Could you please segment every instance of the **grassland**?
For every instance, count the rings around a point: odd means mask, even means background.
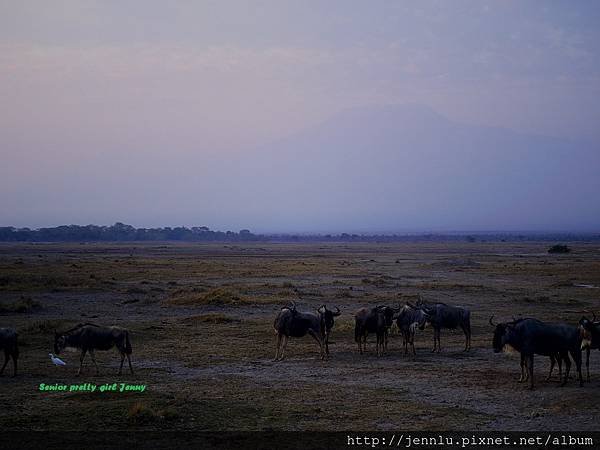
[[[220,430],[330,430],[363,429],[489,430],[596,429],[598,424],[588,409],[600,401],[600,357],[592,353],[592,381],[580,389],[574,379],[561,389],[556,379],[546,382],[547,358],[536,358],[537,389],[531,393],[518,383],[518,361],[514,355],[491,353],[491,313],[499,320],[530,315],[544,320],[576,323],[582,315],[600,309],[600,249],[598,244],[574,243],[570,254],[547,254],[547,243],[506,243],[394,244],[4,244],[0,245],[0,326],[16,327],[21,341],[20,375],[11,379],[9,369],[0,379],[4,407],[0,409],[0,428],[10,430],[156,430],[169,429]],[[442,332],[442,354],[431,354],[432,334],[429,328],[417,336],[417,357],[402,355],[400,337],[392,334],[389,355],[378,359],[373,352],[359,357],[353,341],[353,311],[362,306],[400,303],[420,295],[430,301],[442,301],[471,308],[473,321],[473,351],[463,354],[461,332]],[[82,377],[76,377],[78,354],[63,353],[67,367],[53,367],[48,357],[54,333],[81,322],[126,326],[132,331],[134,374],[117,375],[118,357],[115,351],[96,353],[102,374],[96,376],[89,360]],[[343,314],[335,324],[330,360],[320,362],[315,344],[309,339],[291,340],[284,362],[272,363],[275,341],[271,323],[279,308],[294,299],[301,309],[313,310],[322,304],[339,307]],[[147,384],[144,393],[89,393],[39,392],[39,383],[88,383],[98,384],[119,382]]]

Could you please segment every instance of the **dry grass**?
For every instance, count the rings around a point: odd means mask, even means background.
[[[192,290],[178,290],[171,294],[171,296],[164,302],[168,305],[179,306],[221,305],[229,305],[242,303],[241,297],[235,292],[226,288],[215,288],[205,292],[196,292]]]
[[[592,384],[580,390],[573,381],[559,391],[556,382],[543,383],[548,359],[535,359],[539,390],[532,395],[516,382],[519,362],[507,355],[494,355],[490,349],[491,332],[487,321],[492,312],[498,321],[520,315],[555,321],[577,322],[582,311],[596,308],[598,290],[581,288],[577,284],[600,285],[600,260],[596,245],[574,244],[574,253],[558,257],[546,254],[547,243],[510,244],[420,244],[179,245],[175,244],[21,245],[0,247],[0,304],[16,303],[21,295],[39,300],[44,308],[2,313],[0,326],[14,326],[22,337],[21,376],[0,378],[8,407],[0,410],[0,428],[11,430],[91,430],[140,429],[213,430],[464,429],[559,429],[596,429],[589,411],[598,400],[599,358],[591,357]],[[466,306],[472,310],[474,351],[463,355],[461,332],[442,332],[442,354],[430,354],[431,329],[417,332],[417,357],[401,355],[401,337],[390,336],[389,356],[376,358],[372,336],[366,354],[358,356],[353,338],[353,312],[360,307],[416,300],[420,293],[426,301],[439,301]],[[102,373],[96,378],[91,361],[86,361],[83,377],[77,378],[78,353],[62,355],[69,365],[58,369],[48,362],[53,332],[85,321],[127,327],[131,332],[135,374],[117,375],[119,358],[115,350],[95,354]],[[343,314],[335,320],[328,361],[319,361],[317,344],[308,337],[290,340],[283,363],[272,363],[275,347],[272,318],[289,300],[295,300],[300,310],[314,312],[320,305],[339,306]],[[39,383],[80,381],[101,383],[124,382],[148,384],[145,393],[42,395],[34,390]],[[556,405],[584,405],[567,413]],[[546,411],[530,421],[531,411]]]
[[[28,313],[40,308],[41,308],[40,303],[35,301],[28,297],[21,296],[18,300],[12,302],[8,302],[0,301],[0,313],[8,314],[9,313]]]
[[[218,313],[206,313],[208,314],[194,315],[196,316],[186,317],[183,321],[184,323],[193,324],[199,323],[222,324],[236,322],[240,322],[240,320],[224,314]]]

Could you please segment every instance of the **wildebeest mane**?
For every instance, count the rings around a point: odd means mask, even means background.
[[[87,322],[85,323],[81,323],[70,329],[62,333],[59,334],[62,335],[67,335],[76,331],[84,327],[85,326],[89,326],[100,327],[99,325],[92,323]]]

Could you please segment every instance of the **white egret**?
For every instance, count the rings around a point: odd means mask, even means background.
[[[65,366],[66,364],[65,362],[51,353],[49,353],[50,358],[53,363],[58,366]]]

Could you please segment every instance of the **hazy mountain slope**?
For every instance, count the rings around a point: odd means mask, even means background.
[[[257,217],[269,210],[273,204],[279,205],[280,216],[271,218],[274,227],[297,224],[297,229],[376,229],[380,230],[429,229],[541,229],[593,228],[600,223],[600,152],[590,144],[513,132],[509,130],[457,124],[423,106],[407,105],[355,109],[339,114],[319,126],[255,150],[237,162],[236,174],[246,180],[244,192],[240,192],[246,214]]]

